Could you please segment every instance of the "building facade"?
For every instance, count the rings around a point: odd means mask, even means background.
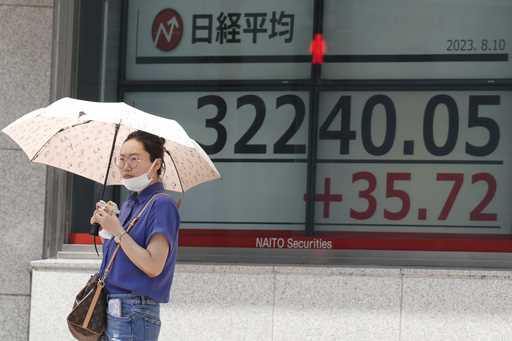
[[[0,282],[0,327],[0,340],[27,340],[30,312],[31,288],[31,261],[42,258],[43,252],[46,170],[43,165],[32,165],[21,151],[6,135],[0,134],[0,154],[2,159],[0,166],[2,178],[1,182],[0,209],[2,238],[1,264],[3,269]],[[0,105],[1,109],[0,120],[2,128],[25,112],[31,111],[35,107],[47,105],[50,98],[53,19],[54,1],[0,1],[0,46],[1,92]]]
[[[162,340],[508,340],[512,336],[510,303],[512,232],[510,169],[512,141],[507,131],[512,124],[511,3],[503,0],[437,1],[312,0],[248,1],[138,1],[134,0],[0,1],[0,43],[3,91],[0,119],[2,128],[23,114],[66,96],[95,101],[122,101],[154,114],[178,120],[211,157],[224,178],[191,190],[182,196],[179,260],[170,304],[162,305]],[[0,340],[70,340],[65,321],[75,293],[100,264],[88,233],[88,219],[102,189],[101,185],[57,169],[30,163],[23,152],[6,135],[0,135],[2,188],[0,200],[3,271],[0,286]],[[107,198],[120,202],[128,195],[122,188],[108,188]]]

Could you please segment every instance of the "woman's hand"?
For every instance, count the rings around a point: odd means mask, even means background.
[[[91,224],[98,223],[101,227],[101,228],[110,233],[114,235],[118,235],[124,231],[123,227],[122,227],[120,222],[116,215],[111,212],[110,210],[99,207],[97,207],[91,219]]]
[[[96,208],[92,215],[90,219],[90,223],[91,225],[97,223],[96,218],[97,211],[100,207],[98,202],[96,205]]]
[[[96,209],[95,210],[92,215],[90,219],[90,223],[91,225],[100,222],[96,221],[96,215],[99,209],[104,208],[107,213],[112,214],[112,212],[110,212],[110,208],[109,206],[105,206],[105,203],[101,201],[98,201],[95,206]]]

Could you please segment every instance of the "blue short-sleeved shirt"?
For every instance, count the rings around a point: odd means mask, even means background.
[[[147,296],[158,302],[164,303],[169,302],[170,290],[173,278],[178,246],[178,232],[180,220],[175,203],[169,195],[158,195],[154,201],[146,209],[129,234],[140,246],[146,248],[151,238],[156,234],[161,234],[165,236],[169,244],[169,251],[164,268],[161,274],[154,278],[149,277],[132,263],[121,248],[114,261],[111,271],[106,280],[105,287],[108,294],[119,293],[131,293],[137,295]],[[125,230],[133,219],[155,193],[164,193],[164,188],[162,182],[158,182],[149,186],[138,194],[134,193],[121,206],[119,218]],[[100,270],[102,274],[117,244],[112,240],[104,240],[103,249],[103,258]]]

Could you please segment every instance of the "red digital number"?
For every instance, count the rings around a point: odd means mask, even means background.
[[[487,173],[477,173],[472,176],[472,184],[480,181],[484,181],[488,184],[488,189],[484,197],[481,201],[470,213],[470,221],[497,221],[497,214],[493,213],[484,213],[482,212],[488,205],[494,197],[497,188],[496,179],[491,174]]]
[[[396,212],[394,212],[384,209],[384,218],[390,220],[400,220],[406,217],[410,209],[410,198],[407,192],[403,190],[395,189],[394,186],[395,181],[411,181],[411,173],[387,173],[386,192],[386,198],[399,198],[402,202],[402,206],[400,210]]]
[[[370,194],[376,189],[377,181],[375,177],[372,173],[368,172],[358,172],[353,174],[352,179],[352,183],[362,180],[366,180],[368,182],[368,186],[366,190],[359,191],[359,197],[364,199],[368,201],[368,206],[367,210],[363,211],[358,211],[350,208],[350,217],[354,219],[362,220],[367,219],[373,216],[376,210],[377,206],[377,201],[375,197]]]
[[[464,174],[460,173],[437,173],[437,181],[452,181],[453,185],[451,189],[447,199],[438,217],[439,220],[446,220],[451,210],[463,183]]]
[[[397,211],[392,211],[384,208],[384,218],[395,221],[404,219],[410,213],[411,203],[411,199],[409,195],[405,190],[396,188],[396,182],[401,181],[411,181],[411,173],[404,173],[392,172],[386,174],[386,198],[395,198],[401,201],[401,208]],[[373,194],[377,187],[377,180],[375,175],[370,172],[362,171],[352,174],[352,183],[360,181],[366,181],[368,186],[364,189],[359,191],[359,198],[366,200],[368,205],[366,210],[360,211],[350,208],[350,216],[352,219],[363,220],[371,218],[375,214],[377,207],[377,200]],[[470,221],[497,221],[497,213],[483,212],[494,198],[497,187],[496,179],[491,173],[477,173],[472,175],[472,184],[479,182],[485,182],[487,185],[487,191],[482,199],[479,203],[470,213]],[[437,220],[447,220],[464,183],[464,173],[439,173],[435,176],[437,181],[448,181],[453,183],[439,215]]]

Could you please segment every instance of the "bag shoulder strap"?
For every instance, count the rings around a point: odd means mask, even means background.
[[[126,229],[126,233],[129,233],[130,231],[138,221],[145,210],[156,198],[157,196],[162,195],[167,195],[164,193],[156,193],[148,200],[144,206],[132,220]],[[111,257],[110,258],[109,262],[104,271],[101,280],[102,281],[104,282],[110,271],[113,264],[113,262],[120,248],[120,244],[118,244],[115,249]]]

